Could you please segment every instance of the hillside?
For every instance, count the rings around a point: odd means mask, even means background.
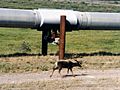
[[[111,3],[120,2],[120,0],[48,0],[51,1],[63,2],[67,1],[65,2],[81,2],[94,3]]]
[[[119,10],[120,7],[119,2],[120,4],[120,0],[1,0],[0,3],[0,7],[3,8],[14,8],[25,9],[29,9],[44,8],[52,8],[67,9],[71,9],[81,11],[92,11],[107,12],[120,12],[120,8]]]

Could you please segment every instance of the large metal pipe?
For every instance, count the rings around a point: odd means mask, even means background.
[[[31,28],[36,27],[37,23],[38,22],[36,22],[38,18],[37,17],[36,13],[35,13],[31,10],[27,10],[13,9],[8,9],[0,8],[0,27],[11,27],[26,28]]]
[[[77,25],[79,25],[79,29],[103,29],[107,30],[114,29],[120,29],[120,13],[110,13],[96,12],[77,12],[77,16],[79,24]]]
[[[52,9],[43,9],[29,10],[11,9],[0,8],[0,27],[8,27],[25,28],[35,28],[39,30],[46,29],[59,29],[60,20],[60,16],[63,15],[67,16],[66,17],[67,23],[67,28],[76,30],[83,29],[120,29],[120,13],[111,13],[93,12],[82,12],[70,10]]]

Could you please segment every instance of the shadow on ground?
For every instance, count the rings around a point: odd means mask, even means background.
[[[86,53],[67,53],[65,54],[65,58],[67,59],[70,58],[68,59],[73,58],[81,58],[87,56],[120,56],[120,53],[114,53],[110,52],[100,51],[100,52]]]
[[[63,75],[63,78],[69,77],[76,77],[83,76],[87,76],[89,74],[74,74],[74,76],[72,74],[70,75]]]
[[[65,53],[65,59],[77,58],[81,58],[87,56],[120,56],[120,53],[114,53],[110,52],[100,51],[100,52],[86,53]],[[15,53],[13,54],[1,54],[0,57],[13,57],[26,56],[42,56],[42,54],[38,53],[39,54],[34,54],[20,53]],[[53,53],[48,54],[51,56],[58,56]]]
[[[13,54],[1,54],[0,57],[14,57],[27,56],[42,56],[42,54],[33,54],[21,53],[15,53]]]

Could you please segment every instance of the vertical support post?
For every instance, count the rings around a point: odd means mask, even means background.
[[[47,55],[48,45],[48,40],[47,42],[48,36],[48,31],[47,30],[43,30],[42,33],[42,55],[45,55],[43,56]]]
[[[59,50],[59,60],[62,59],[64,59],[65,49],[65,35],[66,21],[66,16],[61,16],[60,19],[60,37]]]

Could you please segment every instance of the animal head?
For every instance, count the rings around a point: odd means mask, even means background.
[[[79,61],[75,60],[77,65],[77,66],[82,67],[82,61]]]

